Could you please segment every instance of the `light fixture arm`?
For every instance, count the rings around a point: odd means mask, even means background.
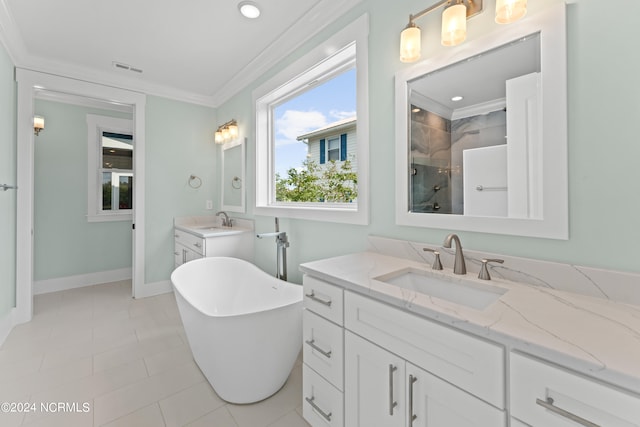
[[[415,24],[414,20],[419,19],[437,9],[443,6],[454,2],[454,0],[443,0],[414,14],[410,14],[408,27],[416,25]],[[465,4],[467,11],[467,19],[480,13],[483,9],[483,0],[457,0],[456,4],[463,3]]]

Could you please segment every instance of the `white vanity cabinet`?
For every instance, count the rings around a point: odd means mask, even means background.
[[[205,257],[224,256],[244,259],[252,262],[254,242],[253,224],[247,220],[239,219],[233,219],[242,225],[235,227],[220,227],[215,225],[193,226],[184,225],[178,226],[174,224],[174,268],[192,260]]]
[[[445,427],[449,426],[466,427],[505,426],[505,414],[499,410],[392,353],[346,330],[345,337],[345,425],[350,426],[395,427],[414,426]]]
[[[428,426],[493,427],[506,426],[506,415],[504,409],[504,350],[501,346],[481,340],[363,296],[346,291],[345,297],[345,426],[408,426],[411,419],[413,426]]]
[[[206,239],[194,235],[174,228],[174,266],[176,267],[192,260],[204,257],[206,248]]]
[[[515,352],[510,357],[511,416],[531,426],[560,427],[586,426],[591,427],[640,427],[640,398],[599,382],[561,368]]]
[[[303,333],[303,417],[314,427],[325,426],[340,427],[345,426],[343,412],[344,405],[343,394],[344,361],[343,292],[341,288],[309,276],[305,275],[303,280],[304,296]]]

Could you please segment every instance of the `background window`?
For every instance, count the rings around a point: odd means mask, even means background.
[[[102,205],[100,210],[105,211],[109,211],[128,210],[132,209],[133,179],[133,135],[109,132],[102,132],[101,145],[102,158],[101,162],[102,184],[101,188],[102,194]]]

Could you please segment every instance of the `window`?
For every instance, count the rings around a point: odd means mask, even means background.
[[[260,214],[363,224],[368,222],[368,180],[367,53],[367,20],[364,16],[284,70],[254,92],[257,125],[256,140],[256,213]],[[330,55],[326,53],[330,46],[334,50]]]
[[[327,158],[330,161],[339,161],[340,159],[340,139],[338,138],[328,139],[328,143]]]
[[[133,135],[133,120],[94,115],[89,114],[87,118],[88,136],[88,222],[128,220],[132,220],[134,174],[133,167],[134,140]]]
[[[133,174],[133,135],[117,133],[103,131],[101,139],[101,150],[102,158],[101,162],[102,185],[100,189],[102,193],[102,197],[97,197],[102,200],[102,206],[97,207],[104,212],[109,211],[132,210]]]

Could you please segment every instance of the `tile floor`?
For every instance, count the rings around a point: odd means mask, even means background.
[[[259,403],[248,405],[227,404],[217,396],[192,359],[173,294],[168,294],[137,300],[132,299],[130,282],[124,281],[35,296],[32,322],[15,327],[0,349],[0,402],[13,402],[17,410],[21,404],[35,405],[35,410],[9,413],[0,411],[0,426],[88,427],[93,426],[124,427],[202,426],[215,427],[308,427],[301,415],[301,393],[302,377],[300,360],[285,385],[276,395]],[[58,408],[58,401],[69,406]]]

